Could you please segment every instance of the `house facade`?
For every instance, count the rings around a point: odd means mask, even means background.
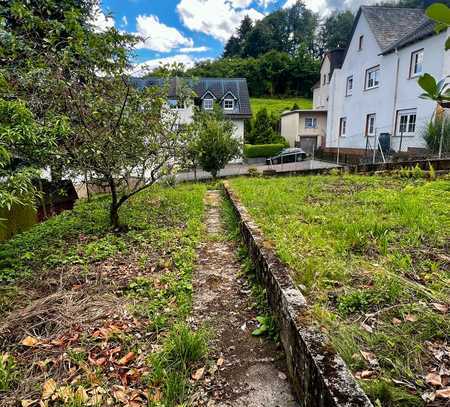
[[[445,50],[445,41],[448,35],[447,31],[436,34],[433,22],[427,18],[423,10],[374,6],[362,6],[356,17],[351,40],[341,67],[335,69],[329,84],[326,148],[348,150],[353,153],[362,152],[379,147],[396,151],[405,151],[426,148],[422,132],[435,113],[436,103],[418,97],[422,92],[417,83],[418,77],[424,73],[429,73],[439,79],[450,75],[450,55]]]
[[[290,147],[300,147],[306,152],[312,154],[317,148],[325,146],[327,118],[327,110],[312,109],[310,110],[296,110],[283,112],[281,116],[281,136],[288,142]]]
[[[135,85],[141,88],[151,86],[168,86],[168,105],[176,111],[179,125],[191,123],[193,119],[195,106],[207,111],[213,111],[215,104],[222,108],[225,118],[229,119],[234,125],[234,137],[243,144],[244,140],[244,121],[252,116],[248,88],[246,79],[242,78],[201,78],[197,79],[175,78],[171,78],[168,83],[165,79],[151,77],[147,78],[134,78]],[[180,101],[180,93],[186,93],[187,89],[189,95]],[[179,90],[183,88],[183,92]]]
[[[283,112],[281,116],[281,136],[286,139],[291,147],[299,147],[311,154],[318,148],[324,148],[326,140],[327,118],[327,113],[330,90],[330,83],[335,69],[340,68],[346,51],[342,49],[337,49],[327,52],[324,56],[322,60],[320,72],[320,80],[313,86],[313,109],[288,111]]]

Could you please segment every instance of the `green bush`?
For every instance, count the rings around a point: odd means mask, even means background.
[[[422,135],[426,142],[428,147],[432,152],[436,153],[439,151],[439,147],[441,138],[442,128],[442,118],[436,118],[435,120],[430,121],[422,131]],[[450,152],[450,121],[448,118],[444,125],[444,134],[442,142],[442,152],[446,153]]]
[[[244,156],[247,158],[271,157],[279,153],[282,149],[286,147],[286,144],[280,143],[275,144],[263,144],[257,145],[245,144],[244,149]]]

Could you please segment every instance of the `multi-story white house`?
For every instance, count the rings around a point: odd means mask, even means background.
[[[427,18],[423,10],[415,9],[373,6],[362,6],[357,13],[350,42],[341,67],[335,69],[327,85],[328,97],[328,112],[326,138],[326,147],[332,150],[338,148],[352,152],[361,152],[379,145],[387,146],[396,151],[426,147],[422,133],[425,126],[432,118],[437,105],[431,101],[418,98],[422,92],[417,83],[418,76],[426,72],[439,79],[450,75],[450,53],[445,51],[445,41],[449,34],[445,31],[437,34],[434,29],[435,24]]]

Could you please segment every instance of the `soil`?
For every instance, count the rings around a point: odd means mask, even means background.
[[[194,300],[192,326],[207,326],[212,334],[211,351],[213,363],[202,377],[198,379],[197,386],[190,405],[197,406],[203,405],[207,406],[292,407],[297,406],[288,381],[285,357],[282,349],[269,339],[254,337],[251,332],[258,326],[256,319],[257,314],[249,285],[241,271],[242,267],[236,253],[237,247],[235,243],[223,238],[224,231],[220,216],[221,195],[219,191],[208,191],[205,199],[207,207],[206,213],[207,237],[199,252],[199,258],[194,283]]]

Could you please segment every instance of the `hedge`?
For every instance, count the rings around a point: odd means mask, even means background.
[[[286,148],[286,144],[278,143],[276,144],[267,144],[255,145],[245,144],[244,149],[244,155],[246,158],[271,157],[276,155],[281,152],[282,149]]]

